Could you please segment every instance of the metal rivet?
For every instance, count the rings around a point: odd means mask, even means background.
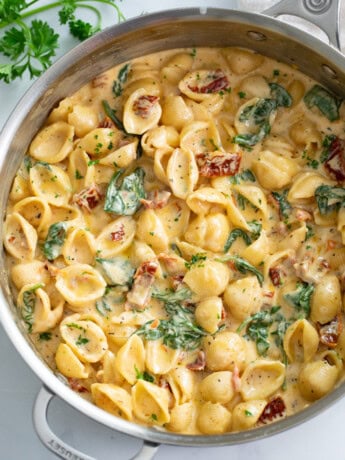
[[[267,40],[267,36],[262,33],[257,31],[248,31],[247,34],[248,37],[253,40],[258,41],[263,41]]]
[[[327,76],[333,79],[336,79],[337,77],[337,73],[332,68],[325,64],[323,64],[321,65],[322,69]]]

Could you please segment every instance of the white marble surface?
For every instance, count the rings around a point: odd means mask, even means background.
[[[345,458],[343,443],[345,404],[345,398],[325,412],[306,423],[287,432],[265,440],[238,446],[215,448],[185,448],[169,446],[162,446],[156,456],[156,460],[190,459],[207,460],[214,455],[220,460],[277,460],[304,459],[323,460],[327,458],[336,460]],[[40,382],[17,353],[0,326],[0,460],[52,460],[57,458],[42,446],[34,431],[31,419],[32,404],[40,386]],[[61,400],[55,399],[51,405],[49,413],[49,420],[56,433],[65,441],[99,460],[122,459],[130,458],[139,449],[140,441],[110,430],[83,416],[68,406]],[[240,7],[255,11],[271,5],[275,0],[160,0],[147,0],[143,2],[136,0],[123,0],[120,4],[127,18],[146,12],[157,11],[164,8],[210,5],[217,7]],[[31,83],[25,79],[7,86],[0,82],[0,129],[14,106]],[[62,33],[62,46],[57,55],[61,55],[75,44],[68,36]],[[53,15],[47,14],[44,16],[54,24]],[[112,21],[111,16],[107,15],[106,25],[110,25]],[[342,11],[342,24],[345,24],[345,11]]]

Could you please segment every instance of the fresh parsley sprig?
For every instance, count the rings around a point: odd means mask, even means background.
[[[58,0],[45,5],[39,5],[39,0],[28,1],[24,0],[0,0],[0,29],[6,29],[0,39],[0,53],[7,58],[7,62],[0,64],[0,79],[7,83],[23,76],[24,72],[28,72],[31,80],[44,72],[51,64],[56,51],[59,46],[59,34],[46,22],[39,19],[33,19],[31,23],[26,22],[27,18],[36,16],[46,11],[59,8],[58,15],[60,24],[68,26],[71,35],[82,41],[102,29],[102,16],[100,10],[87,0]],[[115,0],[92,0],[92,3],[109,5],[116,10],[118,23],[125,19]],[[96,17],[95,25],[91,24],[77,17],[76,12],[83,9],[91,11]],[[31,7],[37,4],[36,8]]]

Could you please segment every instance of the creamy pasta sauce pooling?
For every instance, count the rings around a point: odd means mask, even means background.
[[[4,240],[18,311],[35,345],[50,366],[65,377],[71,387],[103,409],[122,418],[176,432],[192,434],[217,434],[248,429],[275,421],[299,411],[331,391],[343,377],[345,353],[342,292],[345,280],[345,165],[344,106],[332,94],[295,69],[247,50],[199,48],[163,52],[128,62],[97,77],[53,110],[41,131],[34,138],[13,183],[8,203]]]

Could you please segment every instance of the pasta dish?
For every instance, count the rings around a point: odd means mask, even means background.
[[[344,104],[325,88],[292,67],[243,48],[192,48],[166,51],[135,59],[105,72],[59,103],[33,140],[13,181],[6,213],[4,239],[8,268],[19,316],[37,350],[54,372],[63,377],[70,387],[106,411],[127,420],[183,434],[217,434],[245,430],[270,423],[297,412],[326,395],[343,379],[345,352],[342,293],[345,288],[345,118]]]

